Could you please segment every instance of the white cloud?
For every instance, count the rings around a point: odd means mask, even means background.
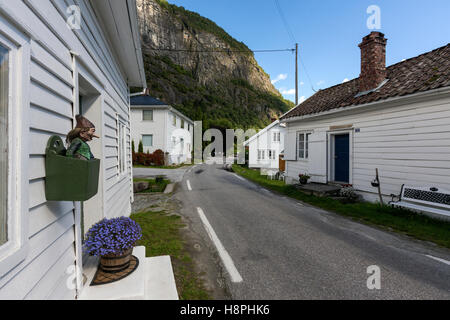
[[[325,84],[325,80],[320,80],[317,84],[317,86],[321,86],[321,85]]]
[[[300,82],[300,85],[303,86],[304,84],[304,82]]]
[[[291,89],[287,90],[285,89],[280,92],[284,95],[295,95],[296,90],[295,89]]]
[[[350,79],[346,78],[341,82],[344,83],[350,81],[348,80]]]
[[[279,74],[275,79],[270,82],[273,84],[274,84],[280,81],[287,79],[288,75],[286,74]]]
[[[303,103],[306,99],[305,96],[301,96],[299,100],[299,103]]]

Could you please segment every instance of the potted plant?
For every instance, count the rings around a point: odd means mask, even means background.
[[[104,219],[92,226],[86,234],[86,239],[83,247],[84,251],[92,256],[100,256],[100,267],[104,272],[115,273],[120,272],[128,268],[130,264],[132,251],[135,244],[142,236],[142,230],[138,223],[131,219],[126,217],[121,217],[110,219]]]
[[[310,176],[306,174],[301,174],[300,172],[299,176],[299,180],[301,184],[307,184],[308,181],[311,177]]]

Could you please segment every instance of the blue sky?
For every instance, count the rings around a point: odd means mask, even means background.
[[[358,45],[363,37],[371,32],[367,26],[367,21],[371,15],[367,13],[367,8],[372,5],[379,6],[381,14],[381,27],[378,31],[383,32],[388,40],[386,62],[388,66],[445,45],[450,42],[450,0],[347,0],[343,1],[333,0],[278,0],[288,24],[299,46],[299,53],[303,63],[299,63],[300,70],[299,87],[299,97],[309,98],[314,93],[313,89],[323,89],[360,76],[360,51]],[[236,39],[243,42],[252,50],[294,48],[295,44],[289,35],[277,9],[275,0],[169,0],[169,2],[198,13],[212,20]],[[273,81],[278,80],[274,84],[287,99],[294,101],[295,75],[295,56],[289,52],[280,53],[255,53],[256,60],[270,76]]]

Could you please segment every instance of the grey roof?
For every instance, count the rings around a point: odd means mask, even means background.
[[[132,96],[130,99],[130,104],[133,105],[151,105],[162,106],[166,106],[167,104],[155,98],[148,95],[139,95],[137,96]]]

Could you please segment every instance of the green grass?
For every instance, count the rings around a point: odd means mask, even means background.
[[[149,257],[166,255],[170,255],[174,272],[178,293],[181,300],[206,300],[211,298],[202,283],[196,271],[194,262],[189,253],[185,242],[180,231],[185,225],[181,222],[181,217],[173,215],[169,215],[164,211],[159,212],[146,212],[134,214],[130,217],[142,226],[143,238],[135,245],[146,247],[146,256]]]
[[[249,169],[233,164],[233,168],[236,173],[266,188],[301,201],[329,211],[334,212],[360,222],[405,234],[418,239],[432,242],[444,247],[450,248],[450,222],[442,221],[410,211],[367,202],[362,202],[350,204],[345,204],[335,199],[319,197],[305,194],[299,191],[293,186],[287,185],[282,181],[270,180],[265,176],[261,176],[259,171]]]
[[[170,181],[165,179],[161,182],[157,183],[155,179],[135,178],[132,180],[135,182],[149,182],[149,188],[146,190],[141,191],[140,193],[146,193],[163,192],[168,184],[170,184]]]

